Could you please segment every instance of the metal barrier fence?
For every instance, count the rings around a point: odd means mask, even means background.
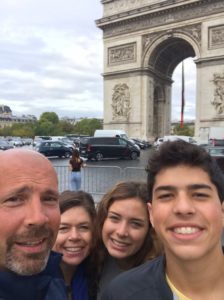
[[[98,202],[102,195],[110,189],[114,185],[118,182],[124,180],[135,180],[142,181],[146,180],[146,172],[144,168],[127,167],[123,169],[117,166],[89,166],[82,169],[81,174],[82,180],[82,184],[81,189],[92,194],[96,202]],[[70,172],[67,166],[54,166],[58,176],[59,184],[59,192],[70,189]]]

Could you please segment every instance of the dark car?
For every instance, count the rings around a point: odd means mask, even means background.
[[[80,150],[80,156],[89,159],[101,160],[104,158],[122,158],[137,159],[140,155],[140,151],[134,144],[130,142],[125,139],[118,137],[91,137],[87,138],[81,138],[79,152]]]
[[[59,141],[42,141],[44,142],[40,142],[36,147],[36,150],[46,156],[53,156],[69,158],[71,156],[72,152],[71,148],[63,143]]]
[[[7,150],[13,148],[15,148],[11,145],[10,144],[10,143],[4,140],[0,140],[0,149],[3,150]]]
[[[140,148],[141,149],[146,149],[146,144],[139,139],[133,138],[132,139]]]

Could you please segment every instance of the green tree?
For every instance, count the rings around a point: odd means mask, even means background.
[[[191,126],[185,125],[182,127],[181,128],[180,124],[177,125],[175,125],[173,131],[175,135],[179,135],[192,136],[194,135],[194,128],[189,127]]]
[[[28,137],[32,137],[34,136],[34,132],[35,124],[31,123],[15,123],[11,126],[7,126],[2,129],[1,128],[0,134],[3,136],[13,136]]]
[[[90,119],[85,118],[75,124],[74,129],[75,133],[82,134],[84,134],[92,136],[94,133],[96,129],[102,129],[102,125],[100,120],[95,118],[92,118]]]
[[[51,122],[46,120],[42,120],[42,122],[38,122],[38,123],[35,130],[35,135],[44,135],[49,136],[47,135],[52,135],[53,129],[54,131],[54,127],[55,125]]]
[[[7,136],[11,136],[11,127],[9,126],[5,126],[4,128],[0,129],[0,135],[6,137]]]
[[[59,118],[57,114],[54,112],[45,112],[41,115],[35,130],[35,135],[63,135],[63,130],[60,124]]]
[[[57,124],[59,123],[59,119],[58,115],[54,112],[45,112],[41,114],[39,121],[40,123],[45,122],[49,122],[53,124]]]
[[[63,120],[61,122],[60,120],[60,124],[61,130],[62,130],[64,134],[68,134],[74,132],[74,125],[67,121]]]
[[[44,112],[40,117],[39,121],[32,123],[24,123],[26,124],[16,123],[10,127],[6,127],[0,130],[0,135],[5,136],[12,136],[29,137],[34,138],[34,136],[46,135],[47,136],[58,136],[67,134],[72,133],[84,134],[89,135],[93,135],[96,129],[102,129],[102,125],[100,120],[95,118],[89,119],[86,118],[82,120],[75,125],[73,125],[67,121],[64,120],[60,121],[58,115],[53,112]]]

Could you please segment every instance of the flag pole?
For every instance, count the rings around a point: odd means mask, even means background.
[[[184,125],[184,114],[185,98],[185,85],[184,70],[184,61],[182,61],[182,84],[181,99],[181,116],[180,127],[182,128]]]

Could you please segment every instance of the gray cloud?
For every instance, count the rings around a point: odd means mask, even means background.
[[[103,117],[103,79],[100,75],[103,71],[103,45],[102,32],[95,26],[95,20],[102,17],[102,3],[98,0],[65,0],[1,0],[0,7],[0,94],[1,104],[5,104],[10,106],[14,114],[21,113],[34,114],[38,116],[45,111],[55,111],[59,116],[86,117],[84,116]],[[186,118],[192,119],[195,113],[195,84],[194,79],[195,71],[189,61],[186,65],[187,73],[192,75],[186,79],[186,104],[185,108]],[[179,66],[174,74],[172,109],[172,118],[178,118],[180,110],[180,84],[181,72]]]

